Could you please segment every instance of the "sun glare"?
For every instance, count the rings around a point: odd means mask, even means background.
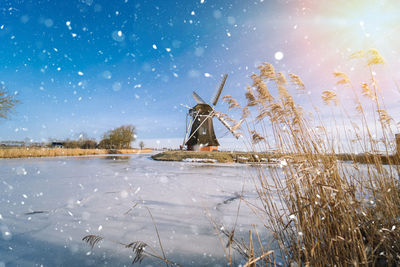
[[[373,37],[371,38],[379,39],[385,37],[386,34],[391,31],[393,26],[393,22],[395,22],[395,17],[387,11],[383,10],[379,8],[375,8],[371,6],[367,6],[364,10],[359,10],[362,12],[354,12],[354,21],[356,22],[358,21],[360,26],[363,33],[368,38]]]
[[[397,45],[400,40],[396,34],[400,24],[400,16],[396,13],[400,5],[395,1],[357,1],[356,4],[350,3],[343,9],[342,18],[345,22],[344,26],[345,26],[344,32],[351,41],[353,46],[362,44],[363,47],[355,47],[355,49],[373,47],[377,48],[382,52],[391,52]]]
[[[400,16],[397,14],[400,9],[400,1],[391,0],[389,1],[367,0],[361,1],[333,1],[328,4],[324,2],[315,7],[315,12],[314,22],[319,26],[319,32],[330,35],[333,43],[339,43],[342,49],[348,49],[355,51],[362,49],[377,48],[381,53],[389,55],[395,52],[400,44],[400,39],[398,33],[400,26]]]

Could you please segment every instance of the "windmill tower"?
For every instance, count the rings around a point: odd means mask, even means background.
[[[193,92],[193,97],[197,104],[188,111],[186,122],[186,133],[183,144],[186,146],[187,150],[198,151],[211,151],[218,150],[219,143],[214,132],[213,117],[217,117],[222,124],[238,139],[240,135],[223,119],[221,115],[214,110],[220,96],[228,75],[226,73],[212,101],[212,106],[208,104],[195,92]],[[189,117],[191,121],[187,121]]]

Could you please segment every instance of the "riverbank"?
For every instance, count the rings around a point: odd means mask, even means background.
[[[38,157],[45,157],[68,156],[96,155],[115,154],[123,154],[146,153],[151,153],[153,149],[142,149],[144,150],[136,149],[82,149],[76,148],[72,149],[68,148],[41,148],[23,147],[18,148],[0,148],[0,158],[15,158]]]
[[[188,151],[174,150],[170,151],[166,151],[151,156],[154,160],[163,161],[180,161],[193,162],[224,163],[247,163],[264,162],[266,163],[276,161],[274,160],[282,155],[275,153],[267,153],[245,152],[231,152],[211,151],[213,152],[205,151]]]
[[[213,152],[205,151],[190,151],[172,150],[170,151],[165,151],[151,156],[154,160],[163,161],[179,161],[192,162],[215,163],[272,163],[281,162],[282,160],[294,162],[299,162],[306,159],[309,156],[303,155],[293,155],[270,152],[263,153],[251,152],[231,152],[211,151]],[[367,153],[365,154],[335,154],[337,160],[344,161],[348,161],[367,164],[382,164],[386,165],[389,164],[400,165],[400,160],[398,155],[388,155],[390,156],[371,154]],[[325,156],[332,156],[330,155],[318,155],[321,159]]]

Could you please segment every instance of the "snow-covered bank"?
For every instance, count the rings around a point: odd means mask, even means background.
[[[159,162],[151,160],[148,155],[133,155],[129,158],[123,157],[53,158],[37,159],[0,159],[0,227],[2,242],[0,242],[0,265],[11,266],[60,266],[117,266],[130,265],[132,252],[115,242],[129,243],[133,241],[141,240],[158,249],[157,237],[150,217],[145,207],[149,208],[157,225],[167,257],[183,265],[205,265],[224,264],[222,247],[214,230],[205,213],[210,213],[217,223],[222,223],[228,227],[233,225],[236,217],[238,199],[233,197],[240,193],[243,187],[245,196],[250,199],[255,199],[254,187],[249,178],[249,168],[243,165],[222,165],[180,162]],[[252,224],[259,222],[246,206],[242,205],[238,222],[237,235],[242,231],[245,237]],[[80,240],[87,234],[101,235],[106,239],[91,251],[90,246]],[[154,261],[144,260],[150,264]]]

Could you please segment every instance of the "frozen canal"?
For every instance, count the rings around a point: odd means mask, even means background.
[[[168,258],[184,266],[225,266],[224,250],[206,213],[229,229],[235,222],[239,201],[237,197],[243,191],[246,198],[252,200],[256,198],[249,174],[250,168],[243,165],[219,165],[184,162],[154,162],[148,155],[132,155],[119,157],[103,157],[99,156],[76,158],[72,157],[19,159],[0,159],[0,266],[129,266],[132,261],[133,252],[117,242],[126,244],[140,240],[160,251],[154,226],[146,207],[151,211],[160,234],[161,241]],[[248,207],[242,203],[238,220],[237,232],[247,236],[251,225],[258,222]],[[83,237],[90,234],[100,235],[105,238],[91,250],[90,246],[82,241]],[[160,266],[160,261],[145,258],[142,265]],[[240,258],[236,256],[236,263],[240,264]]]

